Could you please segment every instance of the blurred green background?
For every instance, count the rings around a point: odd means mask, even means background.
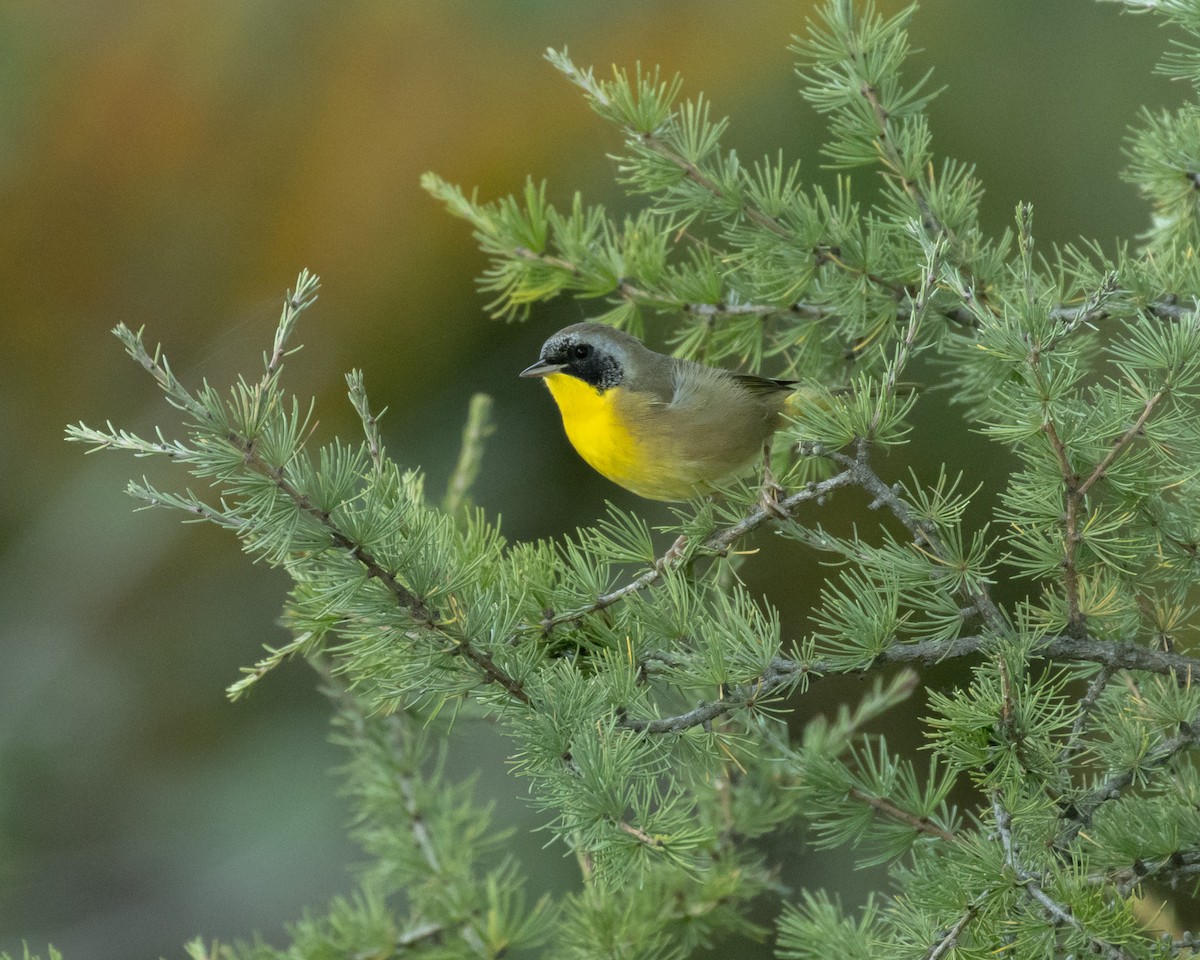
[[[346,888],[357,851],[346,842],[324,704],[302,665],[281,670],[244,702],[228,705],[222,690],[281,633],[275,622],[287,583],[281,573],[250,565],[227,536],[160,511],[135,514],[121,487],[131,475],[184,483],[155,464],[62,443],[67,421],[174,432],[175,415],[107,331],[118,321],[147,328],[185,380],[222,385],[261,362],[285,290],[305,265],[323,276],[321,303],[304,319],[286,377],[299,396],[317,395],[318,441],[357,433],[341,374],[361,366],[395,458],[427,469],[432,490],[443,488],[471,393],[495,394],[497,427],[475,499],[515,538],[549,536],[599,516],[605,497],[662,518],[588,472],[569,449],[545,391],[514,378],[550,331],[600,311],[599,303],[560,303],[536,309],[531,325],[510,328],[488,321],[473,279],[483,265],[464,224],[449,217],[417,188],[426,169],[492,196],[520,189],[526,175],[550,180],[552,199],[564,203],[575,189],[618,210],[627,203],[612,181],[618,139],[540,57],[546,46],[567,46],[579,64],[660,64],[734,120],[726,144],[748,159],[781,148],[826,186],[835,178],[819,166],[820,121],[799,99],[787,43],[812,6],[793,0],[350,0],[338,3],[309,0],[10,0],[0,3],[0,890],[0,950],[56,943],[70,960],[176,956],[192,935],[283,939],[282,924]],[[1033,202],[1039,243],[1093,236],[1109,249],[1147,224],[1147,210],[1119,178],[1124,133],[1140,104],[1173,105],[1187,93],[1149,73],[1165,38],[1151,21],[1087,2],[927,0],[912,29],[921,60],[949,90],[931,108],[936,151],[978,164],[987,228],[1002,231],[1019,199]],[[456,770],[480,765],[502,821],[517,824],[540,882],[571,867],[528,831],[538,823],[503,776],[503,744],[487,735],[455,757]],[[969,458],[974,479],[987,479],[987,447],[944,417],[935,398],[921,405],[927,430],[888,469]],[[769,591],[795,623],[812,596],[795,587],[813,558],[785,552]]]

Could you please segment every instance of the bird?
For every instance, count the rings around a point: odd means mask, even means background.
[[[582,458],[602,476],[643,498],[660,501],[683,501],[712,492],[715,484],[746,471],[769,447],[770,438],[784,424],[783,412],[797,382],[748,375],[654,352],[633,335],[597,322],[582,322],[563,328],[544,341],[538,360],[520,373],[519,377],[542,379],[558,407],[568,439]]]

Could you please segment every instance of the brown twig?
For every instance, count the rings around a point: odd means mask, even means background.
[[[647,846],[658,847],[664,846],[663,841],[655,838],[646,833],[639,828],[625,821],[621,821],[617,824],[621,830]]]
[[[941,827],[925,816],[918,816],[902,809],[885,797],[879,797],[868,794],[853,785],[848,792],[852,799],[865,803],[878,813],[921,833],[950,842],[958,842],[958,837],[953,833]]]
[[[1082,498],[1105,473],[1117,458],[1143,430],[1145,424],[1158,404],[1169,392],[1168,387],[1163,386],[1146,400],[1142,410],[1135,421],[1122,436],[1118,438],[1104,458],[1097,464],[1092,472],[1077,488],[1076,496]]]

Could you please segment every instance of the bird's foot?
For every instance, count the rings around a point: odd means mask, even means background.
[[[789,514],[781,507],[780,502],[786,492],[785,488],[775,480],[769,468],[764,466],[763,476],[759,492],[758,505],[768,516],[778,520],[785,520],[789,518]]]
[[[663,556],[656,561],[655,566],[660,570],[672,565],[678,561],[684,555],[684,548],[688,539],[686,534],[681,534]]]

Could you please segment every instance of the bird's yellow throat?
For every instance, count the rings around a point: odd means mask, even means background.
[[[619,386],[603,391],[569,374],[553,373],[544,378],[561,414],[565,431],[571,443],[583,459],[597,471],[612,481],[635,491],[646,480],[653,461],[644,455],[619,410],[619,405],[625,390]]]

